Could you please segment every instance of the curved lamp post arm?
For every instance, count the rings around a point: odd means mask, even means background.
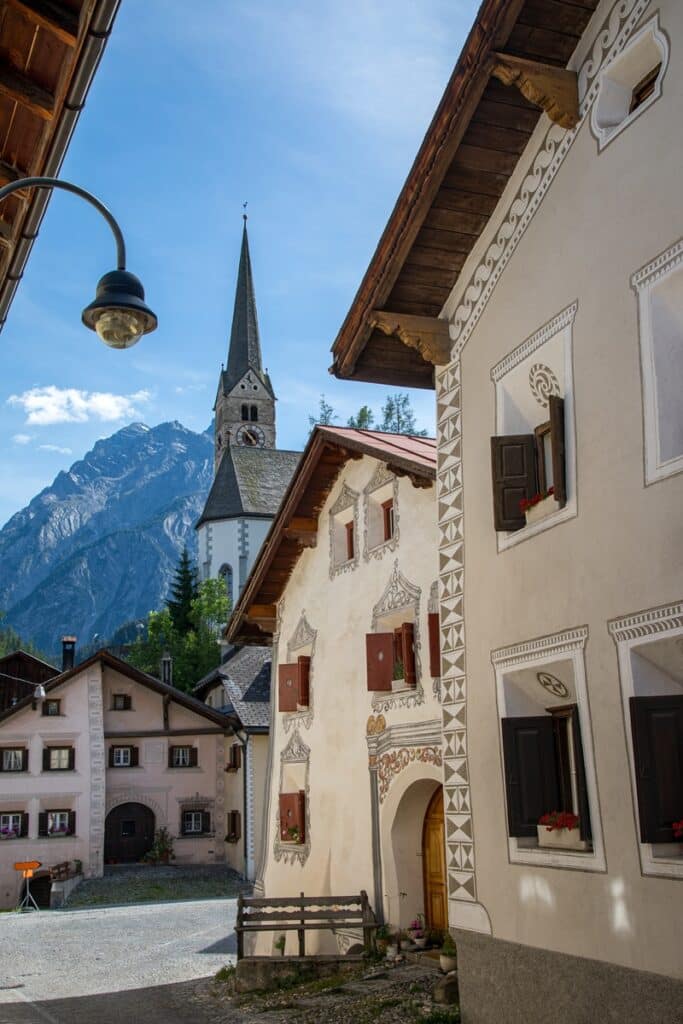
[[[31,187],[47,189],[60,189],[77,195],[84,199],[97,209],[107,222],[114,236],[117,252],[117,270],[125,270],[126,262],[125,244],[122,232],[116,220],[108,208],[93,195],[81,187],[60,179],[38,176],[19,179],[0,188],[0,202],[5,198],[16,191]]]

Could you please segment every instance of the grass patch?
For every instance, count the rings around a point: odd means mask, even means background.
[[[454,1006],[446,1008],[436,1008],[425,1014],[420,1015],[418,1018],[419,1024],[460,1024],[461,1018],[459,1007]]]
[[[226,965],[219,970],[214,977],[214,981],[224,984],[234,982],[236,974],[236,969],[234,965]]]

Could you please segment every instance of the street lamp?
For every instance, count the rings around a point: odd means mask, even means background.
[[[137,277],[125,269],[126,257],[124,240],[120,227],[111,213],[95,196],[78,186],[60,179],[39,176],[19,179],[0,188],[0,202],[13,192],[28,188],[61,189],[82,197],[97,209],[109,224],[115,239],[117,252],[117,269],[106,273],[97,284],[95,299],[83,310],[82,320],[85,325],[96,332],[102,341],[112,348],[123,349],[131,347],[138,342],[142,335],[152,332],[157,326],[157,317],[145,303],[143,285]]]

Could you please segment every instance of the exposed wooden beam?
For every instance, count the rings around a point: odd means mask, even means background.
[[[387,469],[398,477],[408,477],[415,488],[422,489],[428,489],[433,486],[434,482],[432,479],[419,475],[394,464],[387,464]]]
[[[257,625],[264,632],[273,633],[276,627],[276,606],[272,604],[251,604],[247,610],[246,615],[250,623]]]
[[[22,175],[19,171],[4,161],[0,160],[0,186],[16,181]]]
[[[12,245],[12,224],[0,216],[0,244],[5,245]]]
[[[66,45],[72,47],[76,44],[79,28],[79,19],[76,12],[67,8],[56,0],[9,0],[10,5],[21,11],[35,24],[51,33]]]
[[[294,516],[290,521],[283,531],[286,538],[298,541],[303,547],[315,547],[317,542],[318,522],[316,518],[310,517],[298,517]]]
[[[577,74],[573,71],[518,57],[500,53],[493,53],[491,74],[506,86],[515,86],[527,100],[542,108],[552,121],[566,129],[574,128],[579,120],[578,83]]]
[[[398,337],[403,344],[418,351],[424,360],[435,365],[445,365],[451,360],[451,344],[447,321],[439,318],[418,316],[381,310],[373,310],[369,319],[370,325],[386,335]]]
[[[55,97],[36,83],[25,74],[3,63],[0,67],[0,93],[19,103],[44,120],[50,120],[54,117]]]

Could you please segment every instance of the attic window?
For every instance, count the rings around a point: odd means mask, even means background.
[[[250,410],[250,419],[253,423],[258,421],[258,409],[256,405],[251,405]]]
[[[249,406],[246,404],[242,404],[241,409],[241,419],[244,421],[249,421]]]

